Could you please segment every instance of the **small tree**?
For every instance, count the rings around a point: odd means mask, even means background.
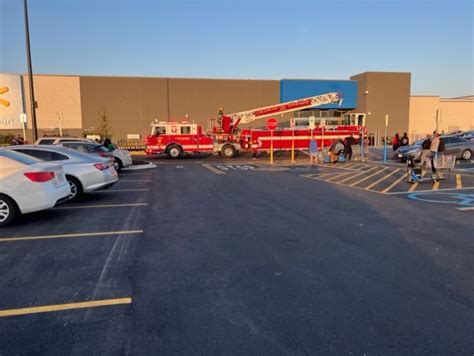
[[[97,127],[97,134],[101,135],[102,140],[106,138],[111,138],[112,136],[112,130],[110,126],[109,117],[109,115],[106,108],[99,110],[98,115],[99,115]]]

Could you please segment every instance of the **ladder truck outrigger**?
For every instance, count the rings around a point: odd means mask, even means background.
[[[352,133],[356,139],[360,136],[361,132],[365,133],[365,114],[350,114],[346,117],[340,118],[341,122],[335,124],[333,117],[331,123],[321,118],[316,118],[317,122],[315,129],[309,129],[309,120],[297,118],[291,119],[289,128],[285,128],[274,130],[272,138],[270,130],[260,129],[240,129],[238,124],[247,124],[256,120],[276,115],[308,109],[323,105],[342,102],[342,96],[334,92],[245,111],[224,115],[223,110],[219,110],[218,119],[209,122],[208,132],[204,132],[202,126],[188,121],[174,122],[153,122],[151,133],[146,139],[146,154],[150,155],[165,153],[171,158],[178,158],[186,154],[202,153],[219,154],[224,157],[229,158],[237,156],[240,151],[251,151],[254,155],[270,150],[270,139],[273,140],[273,146],[275,150],[289,150],[293,147],[297,150],[307,149],[312,134],[321,146],[328,145],[335,139],[339,137],[346,137]]]

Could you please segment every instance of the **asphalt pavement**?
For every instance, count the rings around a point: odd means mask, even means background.
[[[383,194],[403,172],[389,169],[374,175],[381,168],[371,163],[357,165],[309,166],[301,155],[296,165],[283,161],[268,166],[265,158],[228,160],[201,157],[180,160],[152,159],[157,168],[122,173],[120,182],[107,191],[91,194],[81,201],[43,212],[24,216],[16,225],[0,230],[0,355],[32,354],[217,355],[221,354],[308,355],[471,355],[474,351],[474,304],[473,213],[469,173],[462,173],[463,189],[457,189],[455,174],[447,190],[437,187],[422,199],[410,198],[409,187],[403,192],[403,179]],[[351,178],[365,181],[353,185]],[[32,308],[45,306],[41,313]]]

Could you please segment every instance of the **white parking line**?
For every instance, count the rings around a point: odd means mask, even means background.
[[[467,211],[474,210],[474,207],[460,207],[462,208],[457,208],[458,210],[463,211]]]
[[[0,237],[0,243],[3,242],[17,241],[38,240],[54,239],[65,238],[71,238],[90,237],[107,236],[118,235],[122,235],[139,234],[143,233],[143,230],[125,230],[121,231],[96,232],[83,233],[65,234],[52,235],[32,236],[18,237],[14,237],[6,238]]]
[[[126,207],[148,206],[148,203],[130,203],[128,204],[115,204],[95,205],[80,205],[70,206],[58,207],[54,208],[55,210],[74,209],[80,209],[101,208],[105,208]]]

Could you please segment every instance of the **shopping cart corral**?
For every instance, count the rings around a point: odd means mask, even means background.
[[[407,180],[411,183],[427,181],[436,181],[448,179],[456,161],[456,155],[451,155],[435,154],[434,158],[431,152],[424,151],[420,151],[415,157],[407,159]],[[435,169],[435,173],[433,173],[432,164],[434,164]]]

